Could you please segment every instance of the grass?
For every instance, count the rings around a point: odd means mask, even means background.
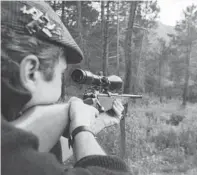
[[[176,100],[168,100],[161,104],[157,101],[159,99],[146,97],[144,100],[129,105],[129,114],[126,120],[126,157],[125,159],[129,165],[134,174],[139,175],[147,174],[154,175],[152,174],[164,175],[181,174],[190,175],[197,174],[197,104],[188,104],[186,108],[183,108],[180,101]],[[120,143],[119,130],[115,126],[102,132],[99,136],[99,141],[104,148],[109,154],[118,155],[120,156]]]

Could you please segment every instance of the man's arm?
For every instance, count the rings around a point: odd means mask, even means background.
[[[2,155],[1,166],[2,174],[11,175],[17,174],[24,175],[28,174],[29,175],[44,175],[42,174],[51,175],[82,175],[80,174],[87,175],[99,174],[106,175],[110,174],[119,175],[126,175],[130,174],[128,168],[124,162],[120,159],[114,156],[93,155],[84,157],[75,164],[75,168],[64,171],[64,166],[59,163],[52,154],[46,153],[41,153],[36,150],[38,145],[37,140],[35,136],[22,130],[15,128],[7,123],[2,121],[2,138],[1,143]]]
[[[89,127],[88,128],[92,132],[86,131],[82,131],[77,134],[74,138],[74,145],[73,149],[75,157],[77,161],[83,158],[84,157],[95,155],[106,155],[105,153],[96,140],[91,132],[96,134],[106,127],[110,125],[115,125],[113,124],[119,123],[123,109],[123,107],[121,103],[117,101],[115,101],[112,107],[117,115],[113,117],[108,115],[105,113],[99,115],[98,110],[95,109],[95,108],[85,104],[79,99],[75,99],[70,102],[69,117],[70,115],[70,134],[72,134],[75,129],[81,126]]]
[[[78,161],[84,157],[95,155],[106,155],[102,148],[100,146],[97,142],[93,135],[89,132],[81,132],[77,134],[74,139],[74,148],[73,146],[74,153],[76,160],[77,161]]]
[[[28,111],[22,116],[16,120],[12,122],[10,122],[12,125],[16,127],[32,133],[38,137],[39,141],[39,151],[43,152],[47,152],[56,144],[63,132],[68,136],[69,134],[68,128],[69,122],[68,109],[70,104],[68,102],[67,104],[63,103],[65,104],[60,104],[41,106],[37,106],[33,108]],[[113,118],[106,114],[107,113],[101,113],[91,124],[91,130],[96,134],[102,130],[104,128],[115,124],[119,122],[119,118]],[[122,109],[118,109],[118,110],[114,108],[116,106],[112,105],[117,114],[122,111]],[[83,114],[79,116],[83,120],[85,120],[85,115],[84,117]],[[66,127],[68,132],[64,132]],[[78,105],[76,108],[77,112],[78,110]],[[88,112],[89,108],[89,106],[87,110]],[[76,149],[78,148],[77,146]]]
[[[76,103],[71,104],[72,100],[67,104],[60,104],[44,106],[38,106],[25,113],[22,117],[13,122],[11,122],[15,127],[31,132],[38,137],[39,141],[39,151],[44,152],[48,152],[57,142],[64,131],[67,126],[68,128],[69,122],[69,116],[72,121],[70,125],[70,129],[72,130],[78,126],[88,125],[95,134],[101,131],[103,128],[119,123],[119,117],[111,117],[105,113],[100,114],[98,115],[98,111],[94,108],[84,104],[80,99],[76,100],[80,103]],[[93,136],[89,133],[83,132],[85,133],[79,133],[80,137],[76,135],[74,147],[74,154],[77,160],[88,155],[106,155],[102,149],[97,142]],[[113,104],[113,108],[118,116],[120,116],[120,114],[123,109],[120,105]],[[71,105],[71,109],[69,115],[68,112],[69,105]],[[96,114],[98,117],[95,119]],[[87,147],[87,142],[88,144],[88,150]]]
[[[43,174],[52,175],[63,174],[63,168],[51,154],[41,153],[37,152],[38,144],[35,140],[35,136],[31,135],[31,134],[24,131],[8,127],[3,127],[6,125],[3,125],[2,138],[2,149],[3,153],[2,166],[2,170],[3,174],[20,174],[22,175],[27,173],[30,174]],[[80,132],[75,136],[74,151],[76,156],[78,160],[75,165],[75,168],[69,170],[64,173],[70,175],[85,174],[89,175],[94,174],[101,174],[105,175],[110,174],[124,175],[129,174],[129,169],[123,161],[117,157],[113,156],[107,156],[103,151],[96,141],[92,134],[88,132]],[[93,109],[79,101],[81,103],[71,103],[71,107],[75,107],[69,111],[69,115],[71,120],[70,127],[70,132],[79,125],[84,125],[91,124],[91,120],[93,120],[96,113]],[[108,118],[108,123],[105,119],[105,124],[110,123],[112,118]],[[79,120],[72,120],[76,117],[80,117]],[[74,114],[72,111],[75,110]]]

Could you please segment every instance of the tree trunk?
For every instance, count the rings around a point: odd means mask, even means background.
[[[65,17],[65,3],[67,2],[63,1],[62,2],[62,13],[61,18],[63,23],[64,23]]]
[[[185,63],[186,63],[185,66],[185,80],[183,94],[183,100],[182,104],[185,108],[186,105],[188,93],[188,89],[189,77],[189,72],[190,62],[192,47],[192,41],[190,42],[189,43],[187,47],[187,57]],[[188,21],[187,30],[188,40],[189,40],[193,39],[191,37],[191,21]]]
[[[102,16],[103,23],[102,28],[103,26],[103,52],[102,56],[103,60],[103,75],[106,76],[107,76],[108,72],[107,67],[108,69],[108,31],[109,15],[109,7],[110,1],[107,1],[107,6],[106,4],[107,11],[106,18],[105,20],[104,16]],[[104,2],[101,2],[102,15],[105,15],[104,14]]]
[[[131,47],[132,33],[133,25],[135,17],[135,13],[137,4],[137,1],[133,1],[131,2],[130,3],[130,11],[129,16],[128,25],[125,37],[125,66],[126,70],[125,70],[124,93],[135,93],[135,89],[132,82],[136,81],[135,80],[135,77],[132,71],[133,64],[132,63],[132,54]]]
[[[121,140],[120,150],[121,158],[123,158],[123,160],[126,156],[126,122],[125,118],[127,114],[128,108],[128,104],[126,104],[124,110],[124,116],[122,120],[120,122],[120,142]]]
[[[108,71],[107,67],[108,69],[108,64],[109,50],[109,23],[110,9],[110,1],[107,2],[107,8],[106,6],[107,10],[106,18],[107,16],[106,23],[106,28],[105,26],[106,30],[105,34],[106,32],[106,40],[105,38],[106,46],[106,75],[108,75]]]
[[[82,1],[77,1],[77,11],[78,15],[77,22],[78,29],[79,41],[79,45],[83,52],[85,59],[84,58],[85,64],[85,66],[89,68],[89,62],[86,50],[86,42],[84,38],[83,28],[82,21],[82,13],[81,9],[82,9],[81,5]]]
[[[77,1],[77,12],[78,16],[77,20],[78,32],[80,40],[80,45],[83,50],[83,43],[82,28],[82,24],[81,9],[81,1]]]
[[[104,74],[104,58],[103,60],[104,52],[104,33],[105,29],[104,31],[105,26],[104,22],[105,24],[105,16],[104,18],[105,12],[104,13],[105,9],[105,1],[101,1],[101,26],[102,40],[102,54],[103,68],[102,69]]]
[[[163,96],[162,91],[162,68],[163,62],[162,64],[163,59],[162,61],[162,55],[161,53],[159,60],[159,95],[160,103],[162,103],[162,94]]]
[[[189,76],[190,59],[191,57],[192,44],[190,44],[187,48],[187,54],[186,63],[185,67],[186,65],[185,72],[185,80],[183,94],[183,100],[182,105],[185,106],[186,106],[187,98],[188,94],[188,90]]]
[[[53,10],[56,11],[57,10],[56,7],[56,1],[54,1],[53,6]]]
[[[136,78],[137,82],[136,83],[139,90],[139,87],[142,91],[143,92],[144,92],[144,74],[142,70],[142,67],[144,70],[143,64],[144,66],[144,59],[142,55],[144,48],[145,39],[146,31],[143,30],[142,38],[139,50],[139,56],[137,61],[136,70],[137,68],[136,72],[137,72]],[[143,83],[141,83],[142,81]]]
[[[119,0],[118,0],[117,5],[117,69],[116,67],[117,71],[117,74],[119,77],[120,73],[120,66],[119,51],[119,37],[120,33],[119,26]]]
[[[133,82],[134,74],[133,76],[132,69],[133,65],[132,64],[132,54],[131,47],[132,33],[133,25],[135,17],[135,13],[137,5],[137,1],[131,1],[130,4],[130,9],[129,16],[128,25],[125,37],[125,68],[126,66],[125,74],[124,91],[124,93],[131,93],[131,92],[135,93],[135,89],[131,86],[131,82]],[[126,157],[126,137],[125,122],[125,118],[122,118],[124,119],[120,122],[121,134],[120,132],[121,140],[121,157],[124,158]],[[128,111],[128,104],[125,109],[125,117]],[[132,92],[131,89],[131,87],[132,88]]]

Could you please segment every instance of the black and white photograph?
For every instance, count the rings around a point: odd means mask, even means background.
[[[1,105],[1,175],[8,175],[197,175],[197,0],[107,0],[67,1],[59,0],[52,1],[44,0],[21,1],[7,0],[1,0]]]

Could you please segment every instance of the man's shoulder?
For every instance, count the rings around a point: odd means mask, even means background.
[[[2,120],[1,124],[2,138],[1,148],[2,150],[2,160],[1,162],[2,174],[12,175],[13,174],[18,174],[23,175],[27,174],[31,175],[40,174],[54,175],[61,174],[65,171],[62,165],[58,163],[58,162],[54,155],[51,154],[38,152],[38,141],[37,137],[32,134],[17,128],[16,128],[9,123],[5,121]]]
[[[20,148],[24,146],[29,146],[35,149],[39,148],[38,147],[38,138],[34,135],[33,134],[20,129],[13,126],[8,122],[3,119],[2,121],[1,119],[1,144],[3,149],[7,150],[11,149],[15,149]],[[5,152],[4,152],[5,154],[7,153]]]

